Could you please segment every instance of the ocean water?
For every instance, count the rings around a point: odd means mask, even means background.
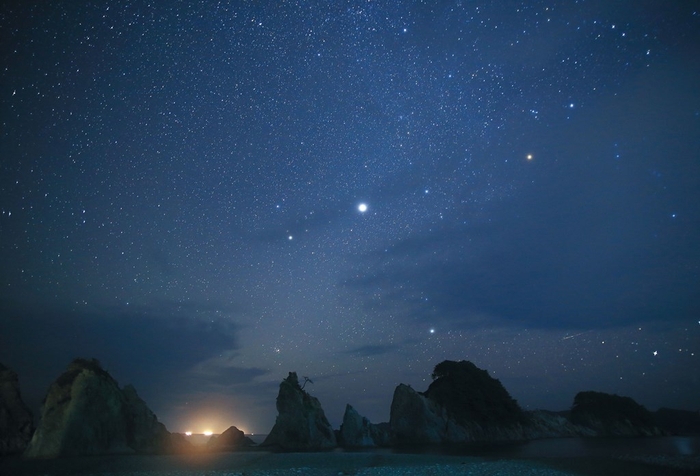
[[[374,449],[359,451],[340,450],[311,453],[271,453],[264,451],[244,451],[232,453],[209,453],[155,456],[143,455],[114,455],[68,458],[53,460],[24,460],[17,456],[0,459],[0,475],[27,476],[99,475],[180,476],[240,476],[244,474],[252,476],[279,476],[289,474],[305,474],[311,476],[350,474],[370,476],[390,476],[408,474],[491,476],[495,475],[562,476],[589,474],[612,476],[631,474],[642,476],[700,474],[700,437],[665,437],[653,438],[582,439],[578,438],[541,440],[518,444],[472,445],[460,448],[460,452],[430,451],[403,453],[389,449]]]
[[[517,443],[489,444],[475,444],[447,451],[452,454],[501,458],[551,458],[555,457],[576,458],[615,458],[625,456],[695,456],[700,455],[700,437],[655,437],[651,438],[566,438],[546,439]]]
[[[545,439],[514,443],[495,443],[486,444],[478,443],[457,447],[447,450],[440,448],[433,448],[425,450],[412,448],[403,450],[380,449],[354,450],[349,451],[371,451],[409,453],[414,452],[441,453],[471,456],[480,456],[512,458],[589,457],[604,458],[626,456],[695,456],[700,455],[700,436],[694,437],[675,437],[619,438],[561,438]],[[248,435],[258,444],[265,440],[266,434]]]

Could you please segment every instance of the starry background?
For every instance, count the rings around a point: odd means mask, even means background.
[[[402,382],[424,391],[434,365],[445,359],[470,360],[500,380],[524,408],[567,409],[577,391],[596,390],[630,396],[653,410],[661,406],[698,410],[700,389],[700,3],[688,1],[428,1],[134,2],[3,2],[0,13],[0,360],[18,372],[24,397],[36,411],[48,387],[74,357],[96,357],[121,384],[131,383],[171,431],[222,431],[233,424],[248,432],[268,433],[274,422],[277,387],[290,370],[314,380],[306,388],[320,400],[332,425],[339,427],[346,402],[375,422],[388,420],[393,389]]]

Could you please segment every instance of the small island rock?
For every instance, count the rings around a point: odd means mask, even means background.
[[[130,386],[122,390],[114,379],[100,365],[96,359],[75,359],[68,368],[50,387],[41,409],[41,421],[24,454],[27,458],[51,458],[68,456],[144,452],[171,452],[174,448],[170,434]]]
[[[216,451],[234,451],[238,449],[253,446],[255,446],[255,442],[248,437],[245,436],[244,432],[240,430],[235,426],[231,426],[220,435],[211,437],[206,444],[207,448]]]
[[[433,375],[433,381],[426,392],[422,394],[403,384],[396,388],[391,408],[390,421],[393,444],[400,446],[416,446],[436,444],[457,444],[476,441],[506,441],[521,440],[526,438],[527,417],[498,380],[489,376],[487,371],[480,369],[468,361],[444,361],[436,366]]]
[[[301,451],[331,449],[337,446],[335,434],[327,419],[318,399],[309,395],[299,384],[296,372],[290,372],[287,378],[281,382],[276,403],[278,414],[275,424],[270,433],[264,441],[261,446],[276,446],[283,450],[290,450]]]

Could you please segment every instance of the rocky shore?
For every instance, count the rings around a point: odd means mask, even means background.
[[[280,460],[279,453],[326,451],[314,459],[342,466],[352,453],[338,453],[339,449],[369,450],[372,458],[390,461],[386,453],[376,452],[381,449],[416,453],[454,451],[464,455],[466,446],[476,444],[510,443],[555,438],[638,437],[658,437],[672,433],[659,427],[653,414],[630,398],[596,392],[579,392],[568,412],[523,411],[498,380],[468,361],[445,361],[435,366],[432,382],[426,391],[420,392],[405,384],[398,384],[392,398],[389,422],[374,424],[347,405],[340,430],[333,430],[319,400],[304,390],[308,377],[302,385],[294,371],[280,383],[276,404],[278,414],[274,426],[265,440],[258,446],[234,426],[202,448],[195,448],[181,435],[169,432],[130,385],[121,387],[95,359],[75,359],[50,387],[43,403],[38,427],[33,431],[31,416],[21,402],[16,374],[2,367],[3,382],[0,405],[0,446],[3,454],[21,454],[26,459],[40,459],[124,455],[172,455],[200,460],[208,455],[225,452],[244,452],[241,461],[257,461],[262,453],[276,456],[259,461],[278,460],[292,469],[294,456]],[[693,413],[665,410],[662,416],[676,428],[694,429]],[[682,464],[664,465],[681,470],[695,464],[691,459]],[[628,464],[662,464],[657,461],[627,460]]]

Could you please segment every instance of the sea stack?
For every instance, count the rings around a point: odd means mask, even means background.
[[[278,414],[275,425],[261,446],[275,446],[283,450],[292,451],[304,451],[329,449],[337,446],[335,434],[324,412],[318,399],[310,395],[300,386],[296,372],[290,372],[287,378],[281,382],[276,403]]]
[[[168,452],[174,450],[171,435],[140,398],[133,387],[127,386],[123,391],[113,377],[104,370],[96,359],[75,359],[67,369],[50,387],[41,409],[40,423],[24,454],[28,458],[51,458],[68,456],[144,452]]]

